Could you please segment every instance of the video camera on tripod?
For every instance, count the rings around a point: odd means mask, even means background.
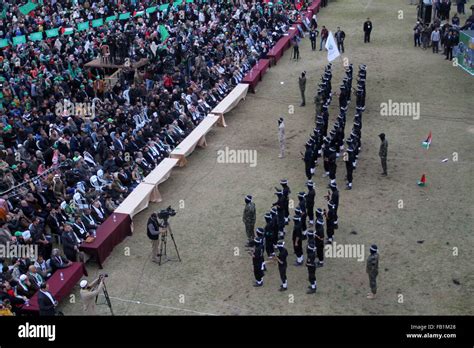
[[[174,216],[176,215],[176,211],[169,206],[168,208],[164,209],[159,211],[157,215],[159,219],[162,219],[164,224],[163,228],[164,227],[168,226],[168,220],[170,216]]]
[[[166,256],[166,261],[170,260],[167,255],[167,242],[168,234],[170,235],[177,255],[178,261],[181,261],[176,243],[172,232],[171,227],[168,222],[169,216],[176,216],[176,211],[169,206],[168,208],[161,210],[157,213],[157,217],[164,221],[159,225],[163,230],[161,233],[161,240],[159,256],[159,266],[162,262],[162,256]]]

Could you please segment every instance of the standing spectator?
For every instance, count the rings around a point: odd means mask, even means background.
[[[344,53],[344,48],[345,32],[340,30],[340,27],[337,27],[337,32],[336,30],[335,36],[339,52]]]
[[[424,50],[428,48],[431,34],[430,29],[427,25],[424,25],[423,28],[421,36],[422,36],[422,46]]]
[[[329,33],[325,26],[322,26],[321,32],[320,49],[319,49],[321,52],[323,48],[325,43],[326,43]]]
[[[363,28],[364,32],[364,43],[370,43],[370,37],[372,29],[373,28],[372,23],[370,20],[370,18],[367,18],[367,20],[364,24]]]
[[[457,9],[457,13],[461,14],[465,14],[465,8],[466,0],[456,0]]]
[[[414,30],[414,46],[417,47],[417,46],[419,47],[421,46],[421,42],[420,38],[421,36],[422,26],[420,22],[418,20],[417,22],[413,30]]]
[[[292,41],[293,47],[293,59],[299,60],[300,56],[299,48],[299,44],[301,40],[299,36],[300,35],[295,35]]]
[[[319,33],[314,27],[312,28],[311,29],[309,35],[312,50],[315,51],[316,49],[316,43],[317,37]]]
[[[433,53],[438,53],[439,51],[439,47],[440,35],[439,30],[436,26],[434,30],[431,34],[431,40]]]
[[[58,304],[58,300],[57,302],[49,291],[49,286],[47,283],[43,283],[38,294],[38,298],[39,312],[40,316],[55,316],[56,314],[56,307]]]
[[[456,39],[452,30],[451,29],[448,33],[448,34],[445,41],[446,55],[446,60],[450,60],[451,61],[453,57],[453,47],[454,47],[456,43],[455,44]]]

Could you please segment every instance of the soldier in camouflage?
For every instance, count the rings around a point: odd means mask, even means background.
[[[369,299],[374,299],[376,296],[377,285],[376,284],[376,279],[378,274],[379,256],[378,252],[378,248],[374,243],[370,248],[370,255],[367,260],[367,262],[366,271],[369,277],[369,281],[371,290],[367,295],[368,300]]]
[[[252,196],[248,194],[245,198],[245,204],[246,202],[245,208],[243,214],[243,223],[244,221],[248,241],[246,245],[247,247],[251,247],[253,243],[254,237],[254,231],[256,220],[256,210],[255,205],[252,201]]]

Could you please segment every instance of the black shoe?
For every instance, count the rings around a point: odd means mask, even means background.
[[[316,265],[316,267],[323,267],[324,265],[324,263],[322,262],[318,262]]]
[[[316,293],[316,289],[310,288],[306,293],[308,294],[312,294]]]
[[[385,173],[381,173],[382,176],[387,176],[389,174]]]
[[[351,190],[352,188],[352,186],[347,185],[346,188],[346,190]]]
[[[256,283],[252,286],[256,287],[260,287],[263,286],[263,282],[259,284],[257,283]]]
[[[294,264],[296,266],[300,266],[304,263],[302,261],[301,263],[296,261]]]
[[[282,292],[288,290],[288,288],[286,287],[280,286],[279,291]]]

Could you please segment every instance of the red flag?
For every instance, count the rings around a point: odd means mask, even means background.
[[[303,0],[295,0],[295,7],[298,11],[302,9],[301,8],[303,7]]]

